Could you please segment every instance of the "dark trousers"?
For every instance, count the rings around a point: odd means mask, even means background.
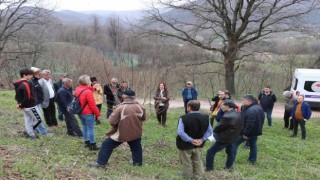
[[[167,107],[165,106],[159,106],[159,108],[157,110],[156,115],[157,113],[157,118],[158,122],[162,124],[163,125],[167,124],[166,123],[167,111]]]
[[[58,125],[56,117],[56,110],[54,100],[54,98],[51,98],[49,101],[49,106],[46,108],[42,108],[43,110],[44,116],[46,123],[49,127]]]
[[[307,123],[303,120],[299,120],[295,119],[294,121],[293,119],[294,125],[294,135],[297,136],[298,129],[298,125],[300,125],[302,133],[302,139],[305,139],[306,138],[306,134],[305,123]]]
[[[70,113],[66,111],[64,112],[62,112],[65,117],[65,120],[67,128],[67,134],[72,135],[79,136],[83,136],[82,131],[80,129],[78,122],[75,117],[75,115]]]
[[[225,151],[227,155],[226,168],[231,168],[233,164],[234,160],[234,156],[233,151],[234,145],[232,144],[228,144],[219,142],[215,142],[208,150],[206,156],[206,170],[208,171],[212,171],[214,168],[214,158],[216,153],[226,148]]]
[[[113,110],[114,102],[112,102],[109,100],[107,100],[107,112],[106,116],[108,119],[111,114],[112,114]]]
[[[291,112],[292,111],[286,110],[285,109],[284,115],[284,119],[283,117],[284,121],[284,127],[286,128],[290,128],[288,129],[293,130],[293,125],[294,127],[293,123],[293,119],[290,120]]]
[[[96,105],[99,111],[100,112],[101,112],[102,104],[98,104]],[[95,117],[95,121],[97,122],[97,117]]]
[[[63,121],[64,117],[63,118],[63,113],[64,112],[60,111],[59,105],[57,104],[58,115],[58,119],[62,121]]]
[[[114,149],[118,147],[122,142],[115,141],[110,138],[107,138],[102,144],[99,153],[97,163],[101,165],[106,165]],[[133,165],[141,166],[142,164],[142,151],[141,138],[135,140],[127,142],[129,144],[132,155]]]
[[[184,101],[185,114],[189,113],[188,112],[187,109],[187,105],[190,100],[184,100]]]
[[[272,114],[273,108],[263,108],[263,109],[266,114],[268,125],[268,126],[272,126]]]
[[[211,115],[210,120],[210,124],[213,128],[214,121],[216,117],[215,115]]]
[[[234,156],[234,160],[235,160],[238,148],[238,146],[244,142],[248,142],[250,147],[250,151],[248,160],[252,163],[255,163],[257,159],[257,155],[258,151],[257,144],[258,137],[256,136],[248,137],[248,139],[247,140],[243,138],[242,134],[241,136],[239,136],[234,145],[234,151],[233,149]]]

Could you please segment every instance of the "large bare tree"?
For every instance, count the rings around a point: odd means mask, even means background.
[[[28,54],[28,52],[21,52],[18,50],[16,50],[20,52],[15,52],[12,47],[14,47],[16,42],[21,43],[22,40],[21,35],[22,32],[31,27],[36,25],[37,26],[42,25],[44,26],[51,22],[51,16],[52,10],[44,9],[41,7],[44,0],[0,0],[0,68],[5,64],[7,60],[8,54],[13,54],[15,60],[21,54]],[[11,47],[9,52],[6,49],[6,47],[9,43]]]
[[[172,37],[210,51],[221,53],[225,71],[225,86],[231,93],[235,93],[235,74],[238,61],[250,54],[247,47],[257,40],[275,33],[299,30],[303,30],[303,25],[308,25],[303,21],[304,15],[315,10],[319,9],[320,0],[187,0],[183,1],[171,0],[155,0],[160,4],[152,6],[152,9],[147,11],[145,16],[139,29],[143,34],[155,35],[163,37]],[[168,8],[168,12],[164,13],[162,11],[164,7]]]

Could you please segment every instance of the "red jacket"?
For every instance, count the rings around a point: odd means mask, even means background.
[[[84,108],[82,112],[80,113],[85,115],[88,114],[93,114],[97,117],[100,117],[100,113],[96,105],[93,95],[93,88],[88,86],[80,85],[75,90],[75,91],[74,95],[77,96],[83,91],[83,93],[80,95],[79,100],[82,107],[86,104],[87,104]],[[85,89],[88,89],[84,91],[83,90]]]

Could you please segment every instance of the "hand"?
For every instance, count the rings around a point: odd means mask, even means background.
[[[304,119],[305,123],[307,120],[308,119]]]
[[[23,109],[19,106],[21,105],[17,105],[16,107],[18,110],[22,110]]]
[[[168,99],[166,97],[162,97],[163,101],[164,100]]]
[[[246,141],[248,138],[248,137],[244,135],[243,136],[243,137]]]

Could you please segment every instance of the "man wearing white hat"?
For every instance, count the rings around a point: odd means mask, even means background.
[[[39,83],[38,80],[40,79],[41,69],[35,67],[31,67],[31,69],[33,72],[33,78],[32,76],[31,80],[33,83],[35,91],[34,96],[35,101],[36,105],[39,110],[41,109],[41,104],[43,101],[43,92],[42,88]],[[53,136],[53,133],[48,133],[48,132],[43,123],[42,121],[36,129],[40,132],[40,134],[48,136]],[[43,122],[43,117],[39,114],[42,120]]]

